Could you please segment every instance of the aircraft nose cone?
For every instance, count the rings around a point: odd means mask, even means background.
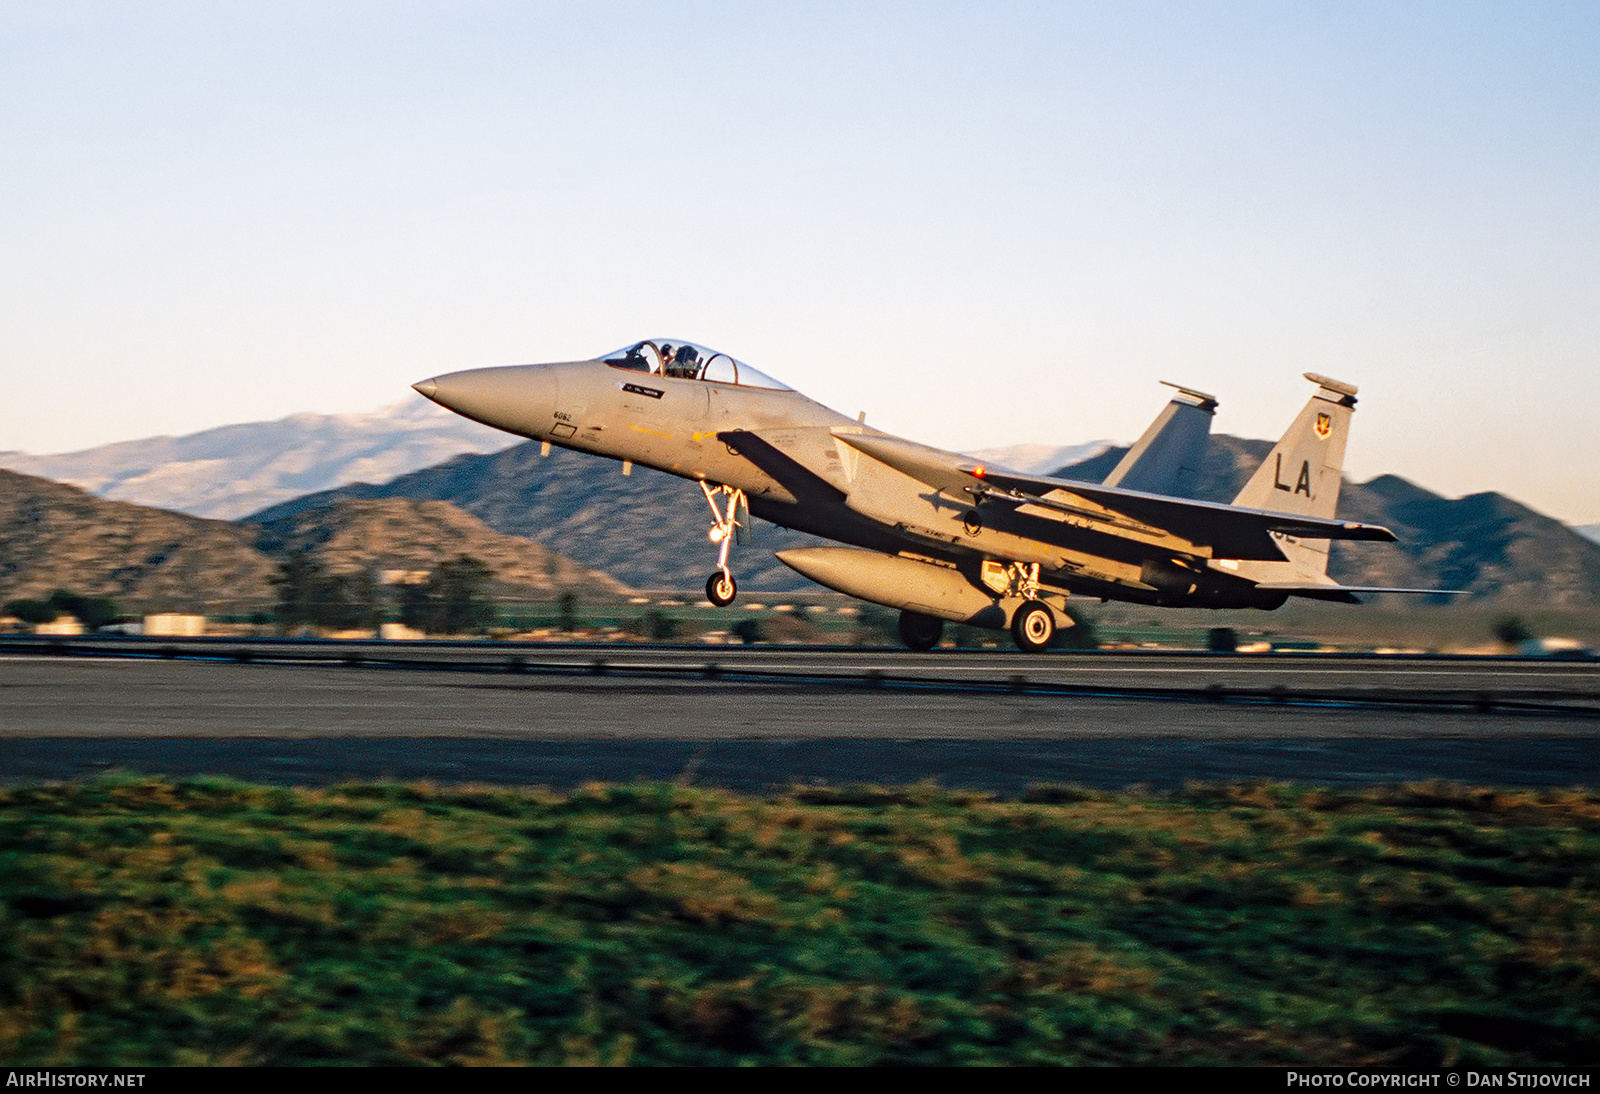
[[[544,366],[532,365],[474,369],[439,375],[412,385],[419,393],[445,408],[487,425],[525,436],[536,436],[549,429],[555,409],[558,382],[554,370]]]
[[[515,386],[507,383],[506,370],[490,368],[468,370],[438,375],[412,385],[414,390],[443,407],[481,420],[485,414],[492,414],[505,409],[504,404],[514,397]]]

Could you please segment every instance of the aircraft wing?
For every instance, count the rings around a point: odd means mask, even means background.
[[[1285,557],[1274,542],[1273,534],[1313,539],[1396,541],[1394,533],[1381,526],[1266,511],[1034,475],[985,466],[969,458],[889,436],[858,433],[843,428],[832,431],[839,440],[913,478],[953,496],[1000,497],[1058,511],[1074,519],[1073,523],[1115,534],[1122,531],[1142,536],[1163,532],[1211,549],[1214,558],[1278,561]]]
[[[982,470],[982,465],[965,456],[891,436],[852,432],[846,428],[836,428],[831,431],[837,439],[881,462],[921,482],[955,496],[971,492],[976,482],[973,472]]]

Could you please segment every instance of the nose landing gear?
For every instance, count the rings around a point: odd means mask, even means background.
[[[718,570],[708,577],[706,585],[706,595],[709,602],[715,606],[722,607],[732,603],[737,594],[737,584],[731,572]]]
[[[737,585],[728,563],[730,548],[736,541],[742,544],[747,542],[750,519],[747,499],[743,490],[726,486],[712,487],[702,480],[700,485],[713,514],[713,524],[708,533],[709,542],[719,545],[718,568],[706,581],[706,597],[711,604],[722,607],[732,603],[737,594]],[[725,504],[719,506],[718,498],[726,497]]]

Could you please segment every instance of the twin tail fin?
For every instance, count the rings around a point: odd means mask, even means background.
[[[1329,519],[1335,518],[1342,479],[1342,464],[1358,387],[1314,373],[1303,374],[1319,388],[1232,503],[1241,507]],[[1279,545],[1293,572],[1304,578],[1325,580],[1331,542],[1278,535]],[[1278,570],[1282,564],[1257,565],[1256,569]],[[1268,573],[1261,573],[1257,580],[1270,580]]]

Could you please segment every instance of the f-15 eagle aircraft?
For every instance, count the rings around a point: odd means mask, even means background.
[[[1042,651],[1071,619],[1065,610],[1069,595],[1171,606],[1277,609],[1291,596],[1356,603],[1361,592],[1435,592],[1343,586],[1326,575],[1331,540],[1394,541],[1389,529],[1335,519],[1343,455],[1357,388],[1308,372],[1318,389],[1231,505],[1177,497],[1198,466],[1217,400],[1183,387],[1107,480],[1094,484],[1021,473],[893,436],[828,409],[729,355],[680,340],[650,339],[591,360],[476,369],[442,375],[413,385],[422,395],[470,419],[551,445],[621,460],[626,475],[634,462],[698,482],[712,511],[709,537],[720,553],[705,590],[712,604],[727,605],[737,596],[729,546],[745,540],[751,516],[848,545],[779,551],[776,556],[793,570],[834,590],[900,610],[900,635],[914,650],[934,647],[946,620],[1011,632],[1022,651]]]

